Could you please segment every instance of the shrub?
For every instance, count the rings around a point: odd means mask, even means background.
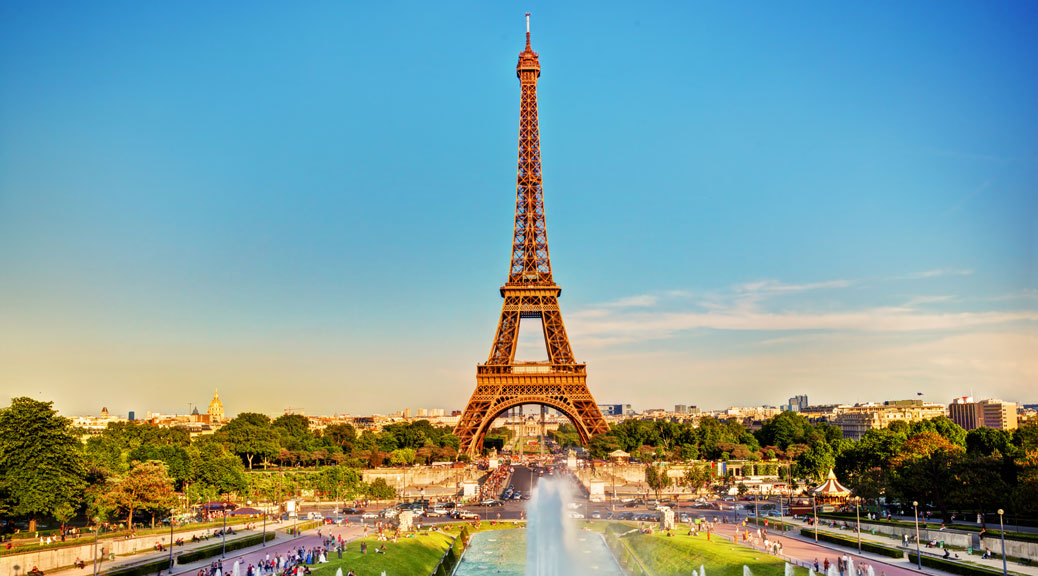
[[[902,550],[881,545],[863,540],[861,544],[862,551],[874,553],[893,558],[903,558],[904,554]],[[817,536],[819,540],[849,547],[857,547],[858,543],[856,538],[850,538],[821,531],[818,531]],[[814,538],[815,534],[814,529],[802,528],[801,533],[804,537]]]
[[[168,557],[164,559],[145,563],[126,568],[110,571],[103,572],[103,576],[142,576],[155,573],[161,570],[166,570],[169,566],[169,562]]]
[[[922,564],[928,567],[935,568],[944,572],[966,576],[997,576],[1002,574],[1002,571],[980,566],[975,564],[923,555],[922,558]],[[908,554],[910,560],[913,564],[917,562],[917,554],[911,550]]]
[[[223,550],[223,544],[216,544],[184,553],[178,556],[176,560],[177,564],[185,564],[221,554]],[[226,549],[229,551],[250,547],[261,543],[265,540],[263,535],[256,535],[226,542]],[[265,537],[266,541],[274,539],[275,535],[273,532],[268,532]]]

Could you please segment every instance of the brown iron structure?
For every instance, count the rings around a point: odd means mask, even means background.
[[[529,18],[527,13],[526,48],[519,55],[517,73],[521,88],[521,104],[516,202],[511,262],[507,283],[500,290],[504,302],[493,345],[487,363],[477,366],[477,385],[454,431],[459,438],[462,451],[474,456],[480,452],[485,434],[495,419],[508,409],[526,404],[546,406],[565,414],[574,424],[583,443],[587,444],[592,435],[608,431],[608,427],[586,384],[586,365],[574,360],[558,304],[561,289],[553,281],[548,249],[543,198],[536,89],[540,70],[539,60],[530,43]],[[524,318],[540,318],[549,358],[546,362],[516,362],[515,357],[520,321]]]

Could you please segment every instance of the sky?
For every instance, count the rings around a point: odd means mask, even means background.
[[[65,414],[179,412],[206,405],[217,387],[228,412],[386,413],[408,407],[462,409],[475,386],[475,367],[489,355],[507,273],[514,207],[519,101],[515,64],[523,45],[527,10],[542,70],[538,91],[548,237],[563,315],[576,358],[588,363],[589,387],[599,403],[631,403],[636,408],[781,404],[797,393],[821,404],[915,398],[945,403],[962,394],[1038,403],[1038,41],[1035,2],[708,3],[504,2],[415,3],[3,2],[0,6],[0,404],[22,394],[51,401]],[[543,356],[535,326],[523,324],[520,359]]]

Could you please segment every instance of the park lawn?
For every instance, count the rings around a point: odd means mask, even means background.
[[[386,576],[417,576],[431,574],[439,561],[450,545],[452,540],[448,535],[432,532],[419,535],[412,538],[403,538],[395,542],[378,542],[376,537],[368,537],[348,543],[341,561],[334,552],[328,555],[328,563],[312,570],[312,576],[335,576],[336,570],[341,567],[344,576],[351,568],[359,576],[380,576],[384,572]],[[360,551],[360,542],[367,542],[368,552],[362,555]],[[387,550],[385,554],[375,553],[375,548],[384,544]]]
[[[662,533],[646,534],[634,533],[619,538],[650,572],[658,576],[685,575],[703,565],[708,576],[743,576],[743,566],[748,566],[755,576],[784,576],[785,565],[783,561],[758,551],[728,541],[715,539],[708,542],[705,535],[691,536],[676,533],[669,537]],[[608,536],[619,536],[635,526],[629,524],[611,523],[603,528]],[[807,570],[803,568],[795,568],[795,576],[807,576]]]

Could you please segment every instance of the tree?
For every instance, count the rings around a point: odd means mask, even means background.
[[[397,492],[382,478],[376,478],[374,481],[367,485],[365,491],[368,497],[378,500],[386,500],[395,498]]]
[[[827,442],[819,441],[814,444],[805,452],[797,456],[794,468],[794,473],[802,477],[810,477],[819,482],[823,480],[827,474],[830,468],[834,468],[836,460],[834,452],[831,446]]]
[[[683,482],[694,495],[709,484],[711,474],[706,467],[692,463],[686,470],[683,478]]]
[[[84,487],[85,469],[78,439],[73,433],[68,419],[58,416],[51,402],[42,402],[26,397],[13,398],[9,407],[0,410],[0,509],[9,515],[30,517],[30,531],[34,531],[37,518],[43,515],[66,515],[69,509],[78,508]]]
[[[947,487],[954,485],[956,481],[952,471],[965,451],[960,445],[953,443],[936,431],[922,431],[909,437],[905,442],[900,453],[891,460],[893,480],[892,487],[902,496],[904,501],[918,500],[924,502],[932,502],[940,510],[945,521],[950,522],[949,500]]]
[[[659,500],[661,492],[672,485],[672,481],[664,467],[652,464],[646,465],[645,478],[648,485],[656,494],[657,501]]]
[[[272,428],[269,417],[262,414],[252,413],[242,413],[222,427],[216,434],[232,453],[244,458],[250,470],[253,468],[253,461],[257,456],[264,462],[278,455],[280,448],[278,432]],[[280,429],[284,430],[295,430],[294,420]]]
[[[108,493],[108,497],[114,505],[127,511],[127,525],[132,527],[134,512],[139,509],[152,512],[154,521],[154,514],[159,511],[171,508],[175,503],[172,479],[168,475],[166,466],[163,462],[154,460],[143,462],[135,462],[125,476],[113,484]]]
[[[390,455],[390,463],[394,465],[401,466],[405,465],[409,466],[414,464],[416,457],[416,451],[410,448],[396,449]]]

